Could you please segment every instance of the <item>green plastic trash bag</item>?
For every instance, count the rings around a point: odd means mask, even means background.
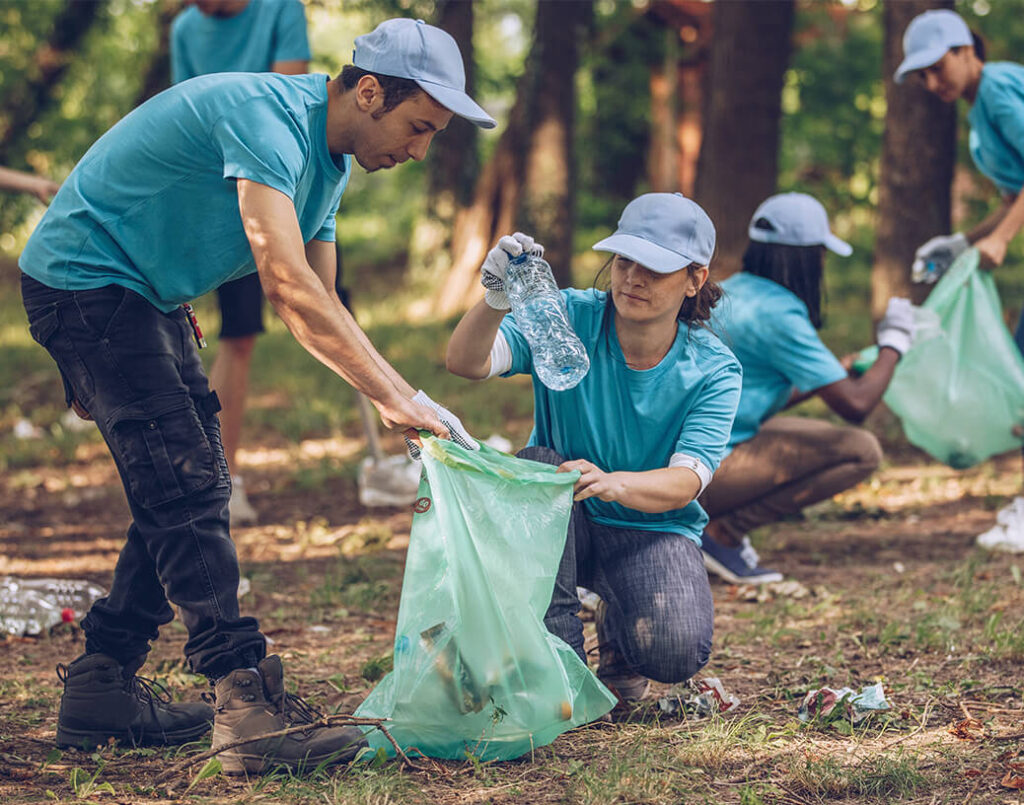
[[[451,442],[426,436],[422,439],[425,477],[420,486],[410,538],[394,645],[394,667],[357,710],[357,716],[392,720],[386,726],[402,750],[447,759],[509,760],[552,742],[560,733],[598,718],[613,708],[615,699],[565,642],[548,632],[543,622],[565,543],[576,473],[557,473],[553,466],[515,458],[481,444],[480,451],[467,451]],[[378,731],[367,734],[372,748],[394,749]]]
[[[968,468],[991,456],[1021,447],[1023,440],[1020,428],[1024,423],[1024,359],[1003,322],[998,294],[990,272],[979,270],[979,254],[973,247],[960,256],[937,284],[921,308],[914,344],[898,364],[883,400],[901,420],[907,440],[953,468]],[[877,346],[861,352],[853,370],[864,371],[877,359]]]

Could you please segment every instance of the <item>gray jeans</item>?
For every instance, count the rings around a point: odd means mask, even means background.
[[[753,438],[736,446],[721,464],[699,501],[711,519],[708,529],[716,537],[721,535],[737,541],[754,528],[777,521],[812,504],[828,498],[859,483],[877,469],[882,458],[882,451],[876,436],[861,428],[835,425],[822,420],[802,417],[774,417],[765,422]]]
[[[601,597],[607,606],[603,631],[622,667],[601,669],[614,676],[631,672],[665,683],[683,682],[701,669],[709,660],[713,630],[713,601],[700,550],[689,538],[672,533],[610,527],[592,521],[579,503],[573,505],[566,544],[545,622],[549,630],[570,645],[585,662],[583,625],[578,616],[580,605],[576,592],[577,584],[591,589]],[[565,460],[547,447],[528,447],[518,453],[519,457],[556,465]]]

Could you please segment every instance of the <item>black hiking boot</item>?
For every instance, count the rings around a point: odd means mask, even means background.
[[[106,744],[111,738],[129,746],[167,746],[185,743],[198,739],[210,729],[214,714],[212,708],[202,702],[172,703],[169,693],[159,683],[134,675],[146,658],[142,656],[122,667],[115,659],[103,654],[82,655],[69,665],[59,664],[56,671],[64,686],[59,712],[56,742],[59,747],[87,749]]]
[[[216,682],[216,708],[212,747],[217,748],[244,738],[251,738],[306,724],[312,725],[322,717],[320,713],[300,698],[284,691],[283,668],[279,657],[271,654],[259,663],[258,672],[250,669],[237,669]],[[278,767],[301,771],[352,760],[367,743],[361,730],[354,727],[311,726],[310,729],[283,736],[253,741],[223,752],[219,756],[225,774],[235,775],[264,773]]]

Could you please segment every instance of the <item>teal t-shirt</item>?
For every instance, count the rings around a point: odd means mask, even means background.
[[[173,84],[205,74],[228,72],[267,72],[275,62],[301,60],[308,61],[310,56],[304,7],[299,0],[251,0],[242,11],[231,17],[206,16],[194,5],[178,14],[173,23],[171,34],[171,67]]]
[[[533,371],[531,352],[512,315],[506,316],[500,327],[512,353],[512,368],[505,374],[533,373],[535,427],[529,444],[550,447],[568,460],[587,459],[606,471],[646,471],[668,467],[672,454],[679,453],[700,459],[713,473],[723,457],[739,396],[741,379],[739,363],[714,335],[702,328],[680,325],[673,345],[657,367],[640,371],[629,368],[619,345],[612,315],[605,322],[606,294],[597,290],[563,290],[572,326],[586,348],[592,366],[584,379],[572,389],[556,392],[543,385]],[[682,509],[659,513],[644,513],[592,497],[583,502],[586,512],[595,521],[616,527],[669,532],[687,536],[698,543],[708,516],[695,500]]]
[[[742,392],[729,443],[730,448],[755,436],[763,422],[783,408],[791,396],[794,388],[803,393],[815,390],[849,376],[833,354],[822,342],[810,319],[806,306],[795,294],[776,282],[741,271],[722,281],[723,298],[713,310],[711,328],[733,352],[742,366]]]
[[[1024,185],[1024,65],[1008,62],[995,62],[984,65],[975,101],[968,114],[970,127],[969,147],[972,158],[979,170],[993,181],[1003,193],[1017,194]]]
[[[255,271],[253,257],[241,221],[235,180],[243,178],[272,187],[293,200],[304,242],[335,239],[335,214],[351,172],[351,155],[331,157],[326,142],[327,76],[227,73],[194,78],[161,93],[124,117],[91,147],[61,187],[23,251],[19,264],[24,272],[52,288],[78,291],[117,283],[140,293],[165,313],[231,280]]]

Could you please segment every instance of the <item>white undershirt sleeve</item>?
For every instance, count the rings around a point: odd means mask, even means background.
[[[503,334],[499,331],[496,335],[490,353],[490,369],[487,378],[502,374],[508,371],[512,368],[513,357],[508,343]]]
[[[683,453],[675,453],[670,457],[669,467],[672,468],[680,467],[689,469],[695,473],[698,477],[701,485],[696,497],[700,496],[712,479],[713,473],[700,459]]]

